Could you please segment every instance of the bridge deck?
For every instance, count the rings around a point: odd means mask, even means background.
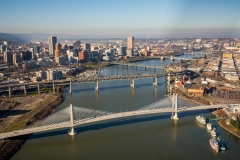
[[[18,136],[27,134],[44,132],[47,131],[58,129],[75,127],[81,125],[108,120],[120,118],[150,114],[169,113],[175,112],[174,113],[186,111],[196,110],[209,109],[229,107],[225,104],[213,105],[201,105],[193,101],[185,99],[181,97],[175,97],[171,96],[166,98],[135,111],[124,112],[118,113],[114,113],[103,111],[78,107],[73,107],[73,111],[70,110],[70,107],[68,107],[51,115],[40,121],[21,130],[16,131],[12,132],[2,133],[0,135],[0,139]],[[74,113],[73,118],[71,123],[71,115],[70,111]],[[173,103],[177,103],[177,109],[173,107]]]

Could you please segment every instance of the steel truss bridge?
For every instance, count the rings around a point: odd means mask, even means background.
[[[131,87],[134,88],[134,80],[140,79],[144,79],[153,78],[153,85],[156,86],[157,86],[157,78],[160,77],[165,77],[165,76],[164,72],[159,72],[157,73],[135,74],[118,75],[104,76],[97,76],[81,77],[70,79],[59,80],[49,81],[44,81],[29,83],[23,83],[19,84],[19,83],[14,84],[0,85],[0,92],[8,92],[10,98],[12,95],[12,91],[17,90],[24,90],[24,95],[27,95],[27,89],[33,88],[37,88],[38,92],[39,95],[40,93],[40,87],[52,86],[53,88],[53,93],[55,93],[55,86],[65,85],[69,85],[70,87],[69,92],[72,93],[72,83],[96,83],[96,85],[95,90],[98,91],[98,84],[99,82],[117,80],[131,80]]]
[[[178,118],[178,112],[188,111],[195,110],[209,109],[224,108],[229,106],[227,104],[209,105],[203,105],[195,102],[178,96],[175,94],[149,105],[134,111],[128,111],[117,113],[110,112],[97,110],[74,106],[70,105],[70,106],[55,113],[54,113],[47,117],[39,121],[20,130],[4,133],[0,133],[0,139],[3,139],[23,135],[43,132],[57,129],[70,128],[69,135],[75,135],[76,133],[74,127],[80,126],[85,124],[89,124],[102,121],[128,117],[134,116],[145,115],[164,113],[173,113],[171,118],[177,120]]]
[[[164,66],[154,66],[141,64],[129,63],[115,63],[117,62],[111,64],[113,64],[123,66],[130,67],[134,67],[138,68],[136,67],[144,68],[146,70],[148,68],[154,69],[154,70],[158,69],[163,70],[167,68]],[[156,58],[163,59],[168,58],[172,60],[189,60],[196,61],[200,59],[198,58],[184,58],[172,56],[171,57],[167,56],[153,56],[150,58]]]

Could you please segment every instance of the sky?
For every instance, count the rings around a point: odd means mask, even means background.
[[[9,33],[24,33],[47,34],[67,34],[78,35],[107,36],[122,36],[157,37],[183,37],[196,36],[200,37],[223,36],[240,36],[240,0],[1,0],[0,11],[0,32]]]

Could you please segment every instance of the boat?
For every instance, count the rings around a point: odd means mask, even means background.
[[[216,135],[216,131],[214,127],[210,132],[212,137],[214,137],[215,138],[217,134]]]
[[[211,144],[212,149],[218,153],[219,151],[219,147],[220,149],[218,141],[214,138],[213,138],[209,140],[210,146]]]
[[[226,147],[224,146],[223,141],[221,141],[221,145],[220,149],[223,151],[226,151]]]
[[[218,142],[220,146],[221,151],[226,151],[226,148],[224,144],[223,145],[223,141],[220,134],[217,138]]]
[[[197,121],[203,124],[206,124],[206,118],[202,116],[198,115],[200,116],[196,116],[196,120],[199,120]]]
[[[209,131],[213,130],[212,129],[212,124],[211,123],[207,123],[207,125],[206,126]]]
[[[170,60],[174,61],[174,57],[172,56],[171,55]]]

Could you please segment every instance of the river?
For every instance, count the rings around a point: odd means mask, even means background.
[[[138,116],[95,123],[89,125],[79,126],[75,128],[78,134],[74,136],[68,136],[67,129],[37,134],[33,134],[16,154],[12,158],[12,160],[17,160],[21,159],[25,160],[60,159],[74,160],[77,159],[96,159],[101,160],[112,159],[116,160],[129,159],[188,159],[235,159],[240,156],[240,148],[239,139],[218,126],[216,122],[214,123],[221,134],[224,141],[227,146],[227,151],[216,154],[211,148],[209,144],[210,134],[204,126],[196,122],[195,116],[199,114],[209,117],[213,115],[207,110],[202,111],[194,111],[179,113],[179,120],[176,122],[170,118],[171,114],[161,114]],[[102,82],[99,83],[99,92],[94,91],[95,83],[73,84],[73,92],[71,97],[68,93],[68,88],[64,89],[65,101],[55,109],[57,111],[66,107],[71,103],[75,106],[83,107],[113,112],[127,111],[141,108],[164,98],[165,86],[165,78],[158,78],[158,87],[152,87],[152,79],[139,80],[135,80],[135,88],[131,89],[129,80],[125,80]],[[153,73],[154,69],[144,69],[131,67],[127,68],[123,66],[110,66],[102,69],[102,75],[134,74],[145,73]],[[172,62],[167,59],[163,61],[156,59],[134,63],[150,65],[167,65]],[[188,58],[192,58],[192,54],[186,54],[181,57]],[[200,56],[199,52],[194,55],[196,57]],[[160,73],[160,70],[155,71]]]

